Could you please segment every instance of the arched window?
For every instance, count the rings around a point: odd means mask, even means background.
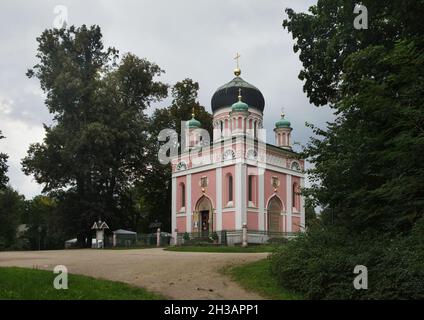
[[[232,175],[228,175],[228,202],[234,201],[233,200],[233,179]]]
[[[185,190],[185,186],[182,182],[181,187],[181,207],[185,207],[185,197],[186,199]]]
[[[223,121],[220,121],[220,127],[221,137],[223,137],[224,125]]]
[[[248,177],[248,201],[253,201],[253,177],[254,176],[250,175]]]

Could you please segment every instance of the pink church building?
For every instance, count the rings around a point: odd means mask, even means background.
[[[299,191],[304,185],[304,162],[291,148],[292,130],[290,122],[282,114],[281,119],[276,122],[274,130],[275,144],[266,143],[266,133],[263,127],[263,114],[265,106],[265,100],[259,89],[240,78],[240,68],[234,71],[236,77],[216,90],[211,101],[213,116],[213,143],[201,137],[201,124],[192,114],[192,119],[186,122],[185,139],[187,145],[181,154],[172,159],[172,232],[175,243],[181,243],[186,232],[192,237],[201,236],[210,236],[216,232],[221,242],[224,230],[227,244],[241,243],[241,230],[247,227],[247,242],[252,243],[263,243],[273,236],[286,236],[303,230],[305,226],[304,200]]]

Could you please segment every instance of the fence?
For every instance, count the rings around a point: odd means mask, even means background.
[[[243,230],[221,230],[223,231],[209,232],[177,233],[177,245],[205,245],[213,243],[224,245],[232,245],[241,244],[243,239]],[[284,239],[290,239],[296,236],[297,233],[291,232],[277,232],[253,230],[247,230],[247,242],[251,244],[262,244],[281,241]]]

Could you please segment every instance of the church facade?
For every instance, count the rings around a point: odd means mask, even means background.
[[[216,232],[220,240],[223,229],[231,244],[241,242],[241,230],[246,227],[248,242],[255,243],[265,242],[274,234],[283,235],[302,231],[305,226],[304,200],[299,191],[304,185],[304,162],[291,148],[292,128],[290,123],[283,114],[275,124],[274,132],[275,144],[266,143],[266,133],[263,127],[263,114],[265,107],[265,100],[260,90],[242,79],[240,69],[234,70],[235,78],[217,89],[212,98],[211,103],[213,114],[213,137],[212,144],[201,137],[201,124],[192,113],[192,119],[186,122],[184,135],[187,145],[181,154],[172,159],[172,233],[176,243],[181,242],[184,234],[210,236]]]

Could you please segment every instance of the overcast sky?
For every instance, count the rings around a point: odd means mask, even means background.
[[[292,123],[294,140],[305,145],[312,133],[304,124],[309,122],[322,126],[331,118],[331,112],[326,108],[318,108],[310,104],[297,77],[301,67],[298,57],[293,51],[293,39],[281,25],[285,15],[284,9],[290,7],[298,11],[304,11],[317,1],[306,0],[169,0],[49,1],[2,0],[0,6],[0,129],[7,138],[0,141],[0,151],[8,154],[10,185],[29,198],[41,192],[41,187],[32,178],[22,174],[20,162],[31,143],[41,142],[44,136],[43,123],[50,123],[52,118],[44,104],[44,96],[36,79],[27,79],[25,71],[36,63],[36,38],[47,28],[52,28],[56,15],[54,11],[55,6],[62,5],[67,8],[69,25],[98,24],[102,29],[105,46],[115,46],[121,53],[130,52],[153,61],[166,71],[161,81],[171,84],[188,77],[200,83],[199,97],[200,103],[210,111],[210,100],[216,88],[232,79],[235,62],[233,58],[237,51],[241,53],[240,64],[243,78],[260,89],[265,97],[264,125],[267,130],[268,142],[275,142],[272,130],[283,106],[287,117]],[[168,105],[166,100],[161,106]]]

